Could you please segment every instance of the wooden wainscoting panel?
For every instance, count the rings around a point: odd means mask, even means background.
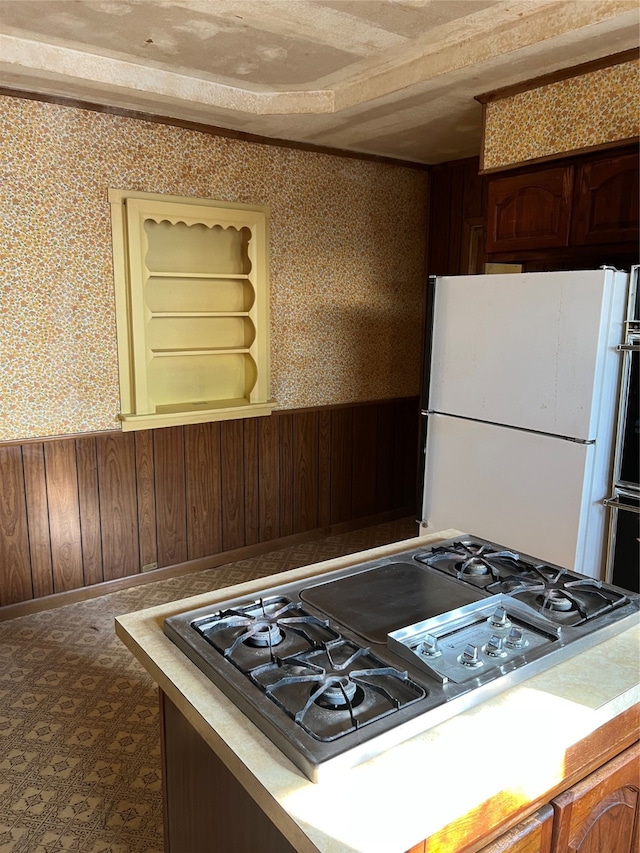
[[[352,469],[352,514],[357,517],[373,514],[376,509],[376,490],[377,424],[377,407],[372,405],[358,407],[353,410],[353,446]]]
[[[451,194],[452,170],[447,163],[433,167],[431,174],[431,187],[430,191],[431,201],[430,231],[429,238],[429,272],[435,275],[452,274],[458,272],[457,265],[455,270],[450,268],[449,251],[451,236],[451,225],[452,211],[455,205]],[[438,203],[434,211],[436,198]]]
[[[21,446],[0,447],[0,481],[2,488],[0,495],[0,605],[10,604],[31,598],[33,594],[29,557],[27,513],[24,491],[24,482]]]
[[[331,412],[327,410],[321,410],[319,414],[318,437],[318,527],[328,527],[331,523]]]
[[[375,517],[385,513],[414,512],[417,465],[418,406],[415,397],[396,400],[277,412],[271,416],[122,433],[117,431],[1,445],[2,503],[0,510],[0,607],[105,582],[118,582],[152,568],[167,568],[205,561],[231,551]]]
[[[136,431],[134,444],[138,525],[139,537],[139,551],[140,567],[157,564],[157,533],[154,465],[153,431]]]
[[[394,455],[392,451],[394,432],[394,408],[392,404],[382,403],[377,405],[376,426],[377,438],[376,457],[375,461],[376,475],[375,491],[377,511],[390,511],[393,506],[393,495]]]
[[[293,429],[294,415],[290,413],[283,413],[278,415],[280,432],[280,536],[287,536],[293,534],[293,484],[294,476],[293,453]]]
[[[222,551],[221,476],[220,443],[220,423],[185,425],[185,449],[188,557],[194,559]]]
[[[463,253],[462,239],[463,235],[463,207],[465,191],[465,172],[464,167],[461,163],[457,168],[451,169],[449,229],[448,264],[450,269],[458,265]]]
[[[96,438],[99,489],[104,580],[110,580],[136,574],[140,569],[138,516],[137,511],[135,467],[135,443],[133,433],[109,433]]]
[[[221,492],[222,506],[222,534],[223,550],[230,550],[244,546],[244,490],[243,486],[244,470],[244,424],[242,420],[230,420],[222,423],[221,442],[222,486]]]
[[[431,173],[431,184],[429,220],[430,221],[427,271],[428,275],[448,275],[476,273],[484,269],[485,237],[486,177],[479,175],[479,158],[475,157],[435,165]]]
[[[158,567],[168,566],[183,562],[187,559],[187,539],[184,432],[182,426],[157,429],[154,433],[154,458],[158,555]]]
[[[408,506],[415,502],[416,482],[416,473],[418,469],[418,436],[417,427],[419,415],[418,401],[409,399],[400,401],[394,409],[394,428],[393,451],[394,466],[393,475],[393,509]]]
[[[75,443],[72,441],[48,442],[44,444],[47,494],[49,514],[54,591],[59,592],[78,588],[84,585],[82,547],[80,529],[80,514]]]
[[[257,418],[249,418],[244,421],[244,439],[243,443],[244,451],[244,490],[245,534],[244,545],[256,544],[259,540],[259,472],[258,427]]]
[[[316,528],[318,524],[318,411],[301,412],[295,419],[293,441],[294,455],[293,470],[294,474],[293,489],[293,534]]]
[[[40,443],[29,443],[22,446],[22,455],[24,475],[24,484],[29,536],[29,553],[33,591],[33,597],[38,598],[53,594],[53,577],[51,559],[51,538],[48,512],[44,458],[44,445]]]
[[[259,493],[259,541],[263,542],[278,538],[280,534],[280,482],[280,476],[281,472],[279,463],[280,451],[280,429],[283,418],[273,416],[257,418],[258,428]]]
[[[77,469],[83,573],[84,585],[91,585],[103,581],[102,550],[100,523],[100,514],[96,441],[94,436],[75,439],[75,448]]]
[[[345,521],[351,517],[352,495],[352,466],[353,444],[353,408],[335,409],[331,414],[331,523],[336,524]]]

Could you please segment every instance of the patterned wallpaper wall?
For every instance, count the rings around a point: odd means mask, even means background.
[[[427,174],[408,168],[240,141],[170,126],[11,97],[0,97],[0,133],[3,171],[0,192],[0,441],[116,428],[119,403],[110,214],[106,190],[110,187],[269,205],[271,209],[271,265],[272,394],[282,409],[413,395],[419,390],[421,309],[426,224]]]
[[[629,61],[486,103],[483,170],[488,170],[547,156],[626,139],[631,139],[640,135],[640,61]]]

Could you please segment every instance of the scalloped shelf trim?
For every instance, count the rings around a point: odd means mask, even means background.
[[[225,231],[231,229],[239,232],[244,230],[248,231],[253,240],[253,230],[251,226],[246,224],[242,225],[231,224],[227,225],[223,225],[218,221],[210,224],[205,221],[187,221],[187,218],[192,218],[178,215],[174,216],[169,216],[165,214],[160,214],[146,213],[144,216],[144,222],[148,221],[152,221],[158,224],[165,222],[173,225],[182,224],[189,228],[197,226],[201,227],[203,226],[210,230],[216,229]]]

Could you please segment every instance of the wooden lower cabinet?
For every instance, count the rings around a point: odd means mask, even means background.
[[[552,805],[545,805],[537,812],[500,837],[490,845],[482,849],[482,853],[551,853],[551,846],[554,812]]]
[[[266,815],[170,700],[160,690],[160,700],[162,724],[164,819],[164,853],[295,853],[295,849]]]
[[[480,853],[640,853],[640,745],[636,744],[572,787],[554,798],[549,804],[486,847]]]
[[[553,800],[555,815],[552,853],[638,853],[640,846],[640,798],[640,745],[636,744],[576,785]]]
[[[160,690],[162,737],[165,853],[254,853],[296,853],[297,844],[288,840],[167,696]],[[536,812],[484,847],[480,838],[459,848],[459,853],[467,850],[482,853],[640,853],[640,744],[636,743],[573,786],[539,808]],[[441,842],[434,837],[418,843],[408,853],[436,853],[440,850],[452,851],[452,836]]]

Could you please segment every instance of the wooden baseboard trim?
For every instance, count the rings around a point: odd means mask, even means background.
[[[103,582],[90,586],[53,594],[39,598],[0,607],[0,622],[95,598],[124,589],[169,579],[261,555],[268,552],[320,539],[327,536],[343,534],[379,524],[414,516],[416,511],[411,506],[373,515],[243,547],[147,572]]]

